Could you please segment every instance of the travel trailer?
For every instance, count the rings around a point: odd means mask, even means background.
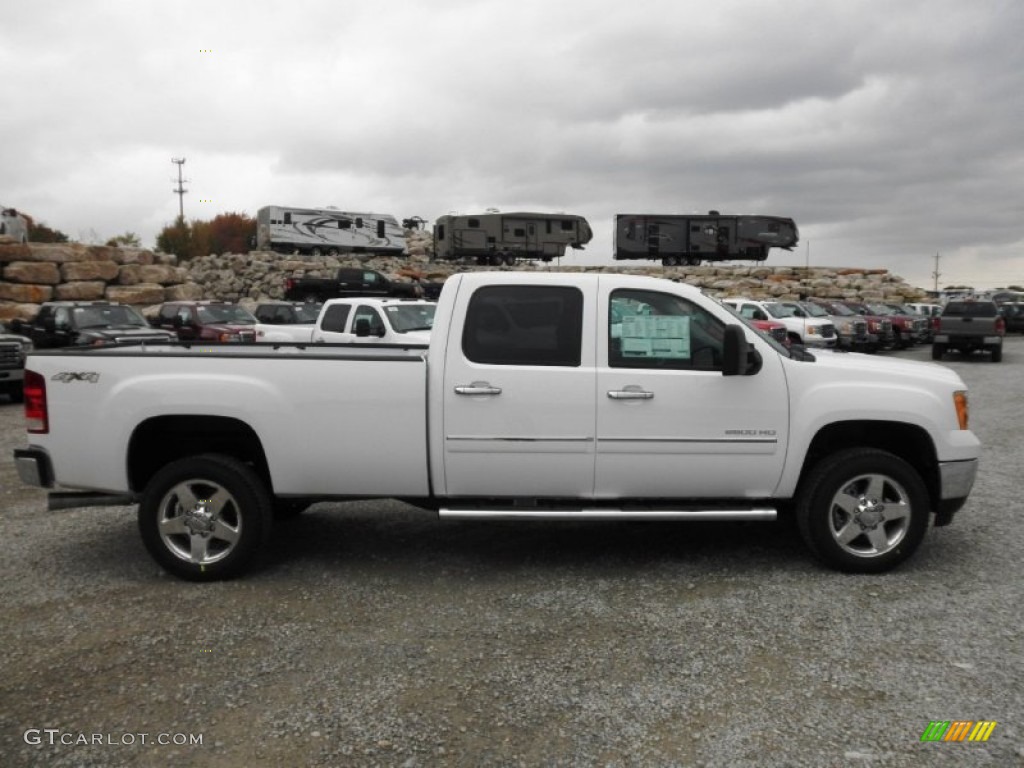
[[[394,216],[384,214],[347,212],[331,208],[321,209],[268,206],[257,211],[256,248],[260,250],[313,255],[337,255],[344,252],[393,255],[401,255],[405,248],[405,233]]]
[[[647,259],[661,261],[664,266],[684,265],[695,266],[705,261],[746,260],[764,261],[770,248],[776,247],[791,250],[798,241],[798,228],[792,219],[772,216],[754,215],[723,215],[716,211],[711,211],[706,215],[617,214],[615,218],[614,241],[614,260]]]
[[[547,262],[563,256],[567,247],[582,249],[594,236],[586,219],[576,215],[528,212],[502,213],[495,212],[469,215],[446,215],[437,219],[434,228],[434,260],[472,260],[479,265],[513,265],[519,260],[527,259]]]

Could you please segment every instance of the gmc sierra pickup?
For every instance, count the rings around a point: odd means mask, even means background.
[[[188,580],[215,580],[246,571],[271,537],[275,507],[354,498],[397,497],[448,518],[519,520],[774,520],[779,513],[792,514],[810,550],[827,565],[848,572],[881,572],[896,566],[918,548],[934,512],[935,525],[948,525],[973,487],[980,447],[968,424],[967,387],[954,371],[933,363],[881,360],[857,354],[787,350],[690,285],[652,278],[606,274],[461,273],[446,281],[426,349],[373,355],[354,345],[202,345],[108,348],[34,353],[25,367],[25,400],[29,445],[15,451],[15,464],[24,482],[52,489],[50,507],[138,503],[138,521],[145,547],[166,570]]]
[[[993,301],[975,300],[955,300],[947,303],[938,319],[938,325],[933,337],[932,356],[934,360],[940,360],[948,350],[956,350],[963,354],[969,354],[977,350],[990,352],[992,362],[997,363],[1002,360],[1002,346],[1006,328],[1005,318],[999,314],[997,305]]]

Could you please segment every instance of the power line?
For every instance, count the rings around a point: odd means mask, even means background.
[[[187,190],[183,187],[183,183],[188,180],[182,179],[182,168],[187,158],[172,158],[171,162],[178,165],[178,170],[177,187],[171,191],[179,196],[179,219],[184,220],[183,209],[183,197]]]

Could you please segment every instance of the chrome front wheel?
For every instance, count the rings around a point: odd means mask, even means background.
[[[927,528],[930,506],[927,490],[917,469],[901,458],[887,451],[864,447],[840,450],[823,459],[809,471],[801,486],[796,508],[797,521],[803,538],[813,553],[826,564],[836,569],[849,572],[876,573],[891,569],[911,555],[921,543]]]

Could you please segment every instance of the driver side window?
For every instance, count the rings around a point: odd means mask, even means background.
[[[649,368],[711,371],[722,370],[724,324],[701,308],[678,296],[647,290],[622,289],[612,292],[608,315],[608,336],[609,366],[613,368]]]

